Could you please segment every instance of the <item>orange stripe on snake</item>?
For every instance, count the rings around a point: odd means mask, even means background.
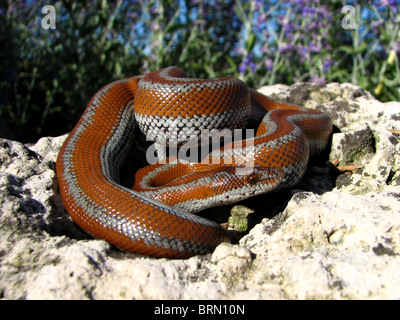
[[[278,103],[249,88],[241,81],[235,78],[226,78],[211,80],[188,78],[180,68],[170,67],[158,71],[117,81],[105,86],[94,95],[81,118],[62,146],[57,161],[57,174],[61,196],[67,212],[78,225],[92,235],[107,241],[123,250],[156,257],[183,258],[210,252],[220,243],[230,241],[228,234],[219,224],[193,214],[198,211],[209,207],[237,201],[255,195],[292,186],[300,180],[304,173],[310,155],[318,154],[325,148],[332,130],[332,124],[329,116],[316,110]],[[242,147],[242,143],[236,142],[209,153],[207,161],[199,163],[158,163],[146,166],[137,172],[133,189],[120,185],[119,171],[131,147],[137,125],[150,139],[175,140],[179,145],[186,141],[189,134],[200,135],[204,130],[245,128],[255,114],[263,114],[255,135],[244,141],[253,148]],[[251,158],[252,170],[246,174],[238,174],[236,169]]]

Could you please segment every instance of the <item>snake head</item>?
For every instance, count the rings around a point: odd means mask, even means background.
[[[225,204],[239,201],[255,195],[266,193],[277,188],[283,180],[284,174],[283,169],[281,168],[258,166],[254,166],[251,171],[246,174],[237,174],[237,167],[224,167],[218,168],[218,172],[214,172],[213,176],[210,176],[209,188],[213,189],[216,195],[213,197],[216,204],[215,205]]]

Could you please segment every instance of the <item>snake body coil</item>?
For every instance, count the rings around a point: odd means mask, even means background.
[[[330,117],[318,111],[276,102],[245,86],[243,82],[235,78],[208,80],[187,78],[182,69],[170,67],[158,71],[117,81],[107,85],[98,91],[90,101],[83,115],[63,145],[57,160],[57,173],[60,191],[65,208],[76,223],[93,236],[104,239],[123,250],[156,257],[183,258],[210,252],[220,243],[229,240],[228,234],[219,224],[192,214],[207,207],[235,201],[258,194],[291,186],[299,181],[303,175],[308,162],[309,154],[317,154],[324,149],[332,130]],[[199,135],[206,129],[231,129],[244,128],[255,111],[265,113],[254,137],[245,140],[250,149],[237,142],[223,148],[210,153],[206,163],[158,163],[147,166],[137,173],[133,189],[120,186],[119,171],[134,139],[133,134],[137,125],[151,139],[175,140],[179,144],[184,143],[191,134]],[[236,170],[250,161],[252,165],[249,174],[238,174]]]

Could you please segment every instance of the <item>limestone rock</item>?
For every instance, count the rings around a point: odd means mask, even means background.
[[[400,145],[398,131],[400,127],[400,102],[381,103],[359,87],[349,84],[312,85],[303,83],[290,86],[277,85],[260,89],[276,99],[319,109],[330,114],[336,127],[326,159],[335,160],[338,166],[357,165],[359,169],[347,172],[325,165],[324,159],[311,163],[304,179],[293,189],[248,200],[243,203],[253,211],[248,216],[252,229],[235,245],[222,244],[211,254],[183,260],[155,259],[119,251],[104,241],[94,239],[76,226],[65,212],[58,191],[55,170],[56,157],[66,135],[55,138],[42,138],[36,144],[27,146],[15,141],[0,139],[0,297],[8,299],[339,299],[400,299],[400,173]]]
[[[400,248],[400,206],[398,196],[393,196],[392,191],[363,195],[353,195],[335,190],[321,195],[305,192],[296,193],[278,220],[283,221],[277,230],[270,231],[276,220],[265,220],[253,229],[248,236],[241,240],[241,244],[257,255],[252,267],[258,270],[252,281],[262,288],[265,284],[280,284],[286,298],[293,299],[375,299],[379,298],[390,299],[399,298],[400,275],[396,271],[400,266],[399,252]]]

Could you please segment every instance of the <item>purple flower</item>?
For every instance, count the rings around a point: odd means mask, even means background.
[[[253,74],[256,70],[257,64],[255,62],[251,62],[250,64],[250,68]]]
[[[307,55],[309,51],[307,47],[300,45],[298,46],[297,47],[297,51],[300,56],[300,61],[303,62],[307,60]]]
[[[327,5],[322,5],[316,9],[319,14],[323,17],[328,18],[326,19],[331,20],[332,16],[332,14],[330,13],[328,8]]]
[[[260,14],[257,19],[257,21],[255,25],[258,26],[259,26],[266,21],[266,15],[264,14]]]
[[[273,60],[270,58],[269,58],[265,60],[264,63],[265,66],[270,72],[273,68]]]
[[[325,82],[327,81],[323,78],[319,77],[315,75],[314,75],[312,76],[311,76],[309,81],[312,83],[323,84],[327,83]]]
[[[313,18],[316,12],[316,9],[309,7],[304,6],[302,11],[303,17],[311,16],[309,17]]]
[[[395,52],[400,53],[400,41],[398,41],[394,43],[392,47],[392,48]]]
[[[255,5],[255,11],[258,11],[262,5],[262,3],[263,5],[262,0],[256,0]]]
[[[389,7],[390,5],[394,13],[397,13],[397,9],[396,5],[400,4],[400,1],[396,0],[382,0],[376,5],[384,7]]]
[[[329,59],[330,60],[326,60],[324,61],[323,70],[324,73],[327,73],[330,68],[334,63],[334,61]]]
[[[150,30],[154,31],[158,31],[160,29],[160,25],[158,23],[154,22],[152,22],[150,26]]]
[[[282,53],[291,52],[295,49],[294,48],[293,44],[289,43],[283,43],[281,45],[280,43],[278,50]]]
[[[293,31],[294,27],[292,23],[285,23],[284,22],[283,27],[285,31],[285,35],[287,36]]]
[[[239,64],[238,70],[241,76],[244,76],[247,69],[250,68],[251,72],[255,72],[256,66],[257,66],[255,62],[253,62],[253,58],[252,54],[248,54],[250,55],[247,55],[240,65]]]
[[[271,53],[271,51],[267,43],[265,44],[260,48],[262,49],[260,49],[263,54],[267,54],[267,55]],[[269,38],[267,37],[266,37],[267,39]]]
[[[379,32],[379,27],[384,23],[383,19],[378,19],[380,20],[377,20],[371,23],[371,28],[375,34],[378,34]]]
[[[309,42],[308,47],[308,51],[313,53],[317,53],[321,52],[321,48],[312,42]]]

